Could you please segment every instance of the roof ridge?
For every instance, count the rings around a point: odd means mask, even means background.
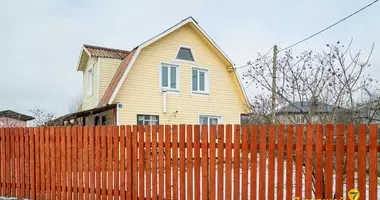
[[[93,48],[105,50],[117,52],[129,53],[131,51],[121,49],[113,48],[99,46],[84,44],[82,45],[86,48]]]

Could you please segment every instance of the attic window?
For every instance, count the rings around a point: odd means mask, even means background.
[[[191,61],[194,61],[194,59],[190,48],[181,47],[179,50],[178,54],[177,55],[176,59]]]

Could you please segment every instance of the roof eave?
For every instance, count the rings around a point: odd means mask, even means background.
[[[77,64],[77,71],[82,71],[85,69],[81,68],[81,64],[82,56],[84,56],[83,53],[84,51],[86,56],[86,53],[88,57],[91,58],[91,53],[84,47],[86,46],[83,46],[80,52],[80,54]]]

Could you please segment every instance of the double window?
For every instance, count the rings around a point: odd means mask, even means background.
[[[192,91],[195,93],[208,93],[209,91],[209,71],[205,69],[193,68],[192,71]]]
[[[137,115],[137,125],[159,125],[159,116],[157,115]]]
[[[179,90],[179,70],[178,65],[165,64],[161,64],[161,87],[162,89],[173,90]]]

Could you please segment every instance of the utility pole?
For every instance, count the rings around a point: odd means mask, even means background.
[[[271,109],[272,113],[271,119],[272,123],[275,123],[276,101],[276,74],[277,66],[276,68],[277,60],[277,45],[274,45],[273,50],[273,58],[272,81],[272,104]]]

